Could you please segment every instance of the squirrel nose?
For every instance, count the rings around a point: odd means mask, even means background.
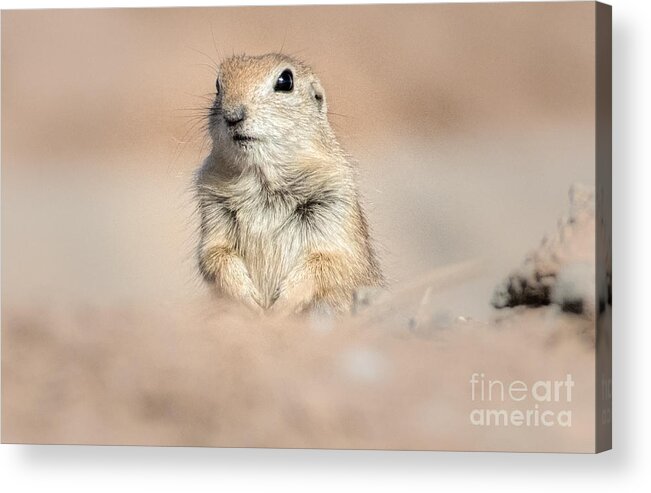
[[[243,105],[238,107],[226,110],[224,110],[223,115],[224,119],[228,126],[233,126],[242,121],[246,118],[246,111]]]

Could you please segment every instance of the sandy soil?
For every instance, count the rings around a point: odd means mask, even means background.
[[[594,446],[594,393],[592,389],[594,358],[590,320],[558,313],[554,308],[514,310],[489,324],[470,320],[454,320],[447,324],[430,322],[410,327],[395,323],[377,327],[348,321],[319,320],[296,322],[247,318],[231,307],[199,302],[187,316],[188,306],[162,306],[153,313],[141,309],[103,310],[88,308],[45,310],[37,315],[4,313],[3,360],[3,442],[140,444],[257,447],[378,448],[460,450],[590,451]],[[470,424],[469,412],[479,405],[471,399],[469,380],[476,371],[490,378],[531,382],[544,379],[561,380],[571,373],[577,385],[570,407],[573,427],[480,427]],[[490,402],[488,406],[503,409],[535,407],[529,399],[523,403]]]

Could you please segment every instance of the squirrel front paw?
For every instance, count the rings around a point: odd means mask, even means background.
[[[316,295],[315,283],[310,278],[304,278],[300,279],[287,279],[279,288],[274,296],[275,300],[270,309],[271,312],[285,315],[300,314],[309,308],[314,302]]]

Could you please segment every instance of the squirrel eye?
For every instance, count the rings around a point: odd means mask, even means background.
[[[274,89],[275,91],[288,92],[292,91],[293,87],[293,75],[291,70],[287,69],[281,73],[276,82]]]
[[[221,90],[219,79],[216,79],[216,94],[218,94],[222,91]]]

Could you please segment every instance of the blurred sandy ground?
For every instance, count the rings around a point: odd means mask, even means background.
[[[576,340],[557,354],[544,343],[522,351],[528,339],[514,330],[509,340],[459,336],[446,352],[432,342],[384,340],[392,366],[401,369],[355,414],[346,416],[340,397],[352,395],[343,382],[311,386],[308,380],[289,388],[295,400],[312,403],[325,418],[309,420],[294,436],[277,423],[261,422],[264,407],[287,410],[293,423],[297,410],[283,396],[264,394],[282,391],[285,372],[302,372],[298,354],[320,379],[329,378],[316,363],[327,348],[349,345],[348,336],[333,334],[322,348],[317,336],[288,331],[276,341],[260,329],[237,330],[233,318],[196,325],[197,311],[211,310],[194,270],[191,177],[207,148],[196,117],[209,102],[214,85],[214,64],[222,57],[241,52],[252,54],[282,50],[307,60],[321,76],[330,105],[332,123],[346,148],[358,160],[367,210],[388,276],[398,286],[424,271],[469,258],[481,259],[483,274],[436,293],[435,302],[453,318],[459,314],[492,321],[489,302],[493,287],[554,224],[565,209],[567,189],[576,181],[594,186],[594,13],[590,3],[533,4],[52,11],[2,12],[2,226],[3,434],[6,439],[51,441],[341,446],[473,448],[473,443],[489,444],[473,435],[443,438],[440,423],[452,418],[459,406],[453,393],[465,387],[443,385],[444,376],[465,380],[478,355],[507,372],[536,376],[542,361],[561,377],[569,366],[588,379],[593,367],[590,350]],[[415,399],[438,401],[436,427],[428,434],[396,432],[394,441],[380,431],[396,417],[391,410],[401,387]],[[149,385],[179,421],[158,426],[155,419],[128,418],[134,393]],[[591,444],[591,426],[563,437],[507,435],[503,447],[525,448],[554,443]],[[354,429],[368,419],[377,431],[346,443],[344,426]],[[539,312],[531,325],[553,332],[568,320],[551,321]],[[214,406],[227,406],[227,415],[213,416]],[[376,336],[366,332],[359,336],[371,347]],[[142,371],[143,386],[126,382]],[[193,429],[194,413],[207,427]],[[250,428],[234,426],[234,419],[248,420]],[[586,416],[593,401],[588,394],[583,401]],[[415,409],[405,397],[406,416]],[[385,418],[366,414],[372,407]],[[409,366],[411,355],[421,366]],[[259,371],[247,370],[253,360]]]

